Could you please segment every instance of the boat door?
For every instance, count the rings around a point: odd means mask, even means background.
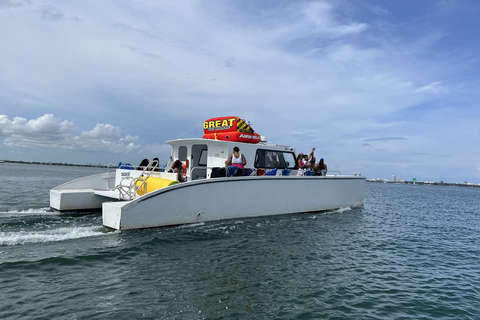
[[[206,144],[192,144],[191,163],[191,180],[204,179],[207,177],[207,162],[208,148]]]

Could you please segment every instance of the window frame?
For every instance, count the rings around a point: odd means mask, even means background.
[[[295,153],[290,151],[275,150],[269,149],[262,149],[260,148],[256,150],[254,161],[254,168],[271,169],[275,168],[282,169],[288,168],[289,169],[294,169],[295,165]],[[280,165],[268,166],[266,162],[267,157],[271,157],[273,156],[266,153],[269,152],[276,156]],[[286,164],[287,160],[285,156],[286,154],[290,155],[293,162],[287,166]],[[261,162],[260,159],[264,159]]]

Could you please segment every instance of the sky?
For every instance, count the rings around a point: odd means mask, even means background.
[[[172,149],[163,142],[174,139],[201,137],[205,119],[223,116],[237,116],[245,120],[270,143],[292,146],[297,152],[308,153],[314,146],[317,159],[323,157],[330,171],[352,174],[358,172],[370,179],[378,178],[411,180],[480,183],[480,19],[480,2],[461,0],[450,1],[434,0],[415,1],[351,0],[286,1],[282,0],[186,0],[178,1],[128,0],[0,0],[0,160],[115,164],[121,161],[137,164],[144,158],[167,161]]]

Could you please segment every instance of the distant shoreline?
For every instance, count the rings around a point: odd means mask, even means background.
[[[66,166],[86,167],[90,167],[107,168],[107,166],[106,165],[96,164],[78,164],[70,163],[50,162],[39,162],[33,161],[35,162],[25,161],[20,161],[4,160],[0,160],[0,163],[13,163],[28,164],[45,165]]]
[[[480,186],[480,185],[476,185],[472,183],[462,183],[464,184],[456,183],[437,182],[433,182],[415,181],[415,185],[419,185],[432,186],[432,185],[437,186],[459,187],[461,187],[479,188]],[[389,181],[367,180],[367,182],[377,183],[396,184],[408,184],[413,185],[413,181],[396,181],[398,182],[390,181]]]

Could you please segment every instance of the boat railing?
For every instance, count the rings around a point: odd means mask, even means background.
[[[211,169],[222,168],[224,167],[207,167],[203,166],[201,167],[193,167],[190,172],[190,179],[193,180],[202,179],[202,178],[198,178],[198,174],[196,177],[193,173],[197,170],[201,170],[206,171],[207,169]],[[328,171],[329,175],[332,176],[340,176],[342,175],[340,171]],[[211,176],[211,178],[226,177],[227,177],[227,170],[225,166],[225,169],[224,174],[214,177]],[[255,171],[258,169],[256,168],[246,168],[244,169]],[[277,175],[282,173],[281,169],[277,169],[279,170],[277,174]],[[207,177],[205,172],[205,176],[201,175],[203,176],[203,179]],[[262,169],[267,170],[264,168],[259,168]]]
[[[111,161],[109,164],[108,162],[107,169],[107,175],[109,178],[110,174],[110,168],[112,167],[109,167],[113,164],[112,163]],[[110,189],[114,188],[113,186],[111,187],[110,183],[110,179],[108,179],[107,184],[107,188]]]
[[[217,169],[225,169],[223,175],[216,177],[227,177],[227,167],[222,167],[214,166],[216,167],[210,166],[201,166],[199,167],[192,167],[190,171],[190,179],[192,180],[203,179],[207,178],[207,174],[206,171],[210,169],[210,170]],[[205,172],[205,175],[201,174],[202,178],[199,178],[199,175],[195,176],[194,173],[196,171],[200,171],[201,169],[201,172]],[[251,169],[249,168],[244,168],[247,169]],[[256,169],[252,169],[250,170],[254,170]],[[195,179],[192,178],[197,178]]]
[[[342,175],[340,171],[327,171],[327,172],[326,176],[328,173],[339,173],[337,174],[333,174],[333,176],[338,176],[336,175],[341,176]]]
[[[139,190],[143,189],[143,194],[146,194],[146,181],[152,174],[158,166],[158,160],[153,160],[144,168],[139,177],[123,177],[120,182],[120,184],[115,187],[119,192],[119,197],[122,199],[126,199],[131,200],[135,199],[138,194]],[[123,184],[124,180],[131,180],[128,185]]]
[[[210,176],[210,178],[216,178],[223,177],[227,177],[227,167],[220,167],[216,166],[214,167],[203,166],[199,167],[195,167],[191,168],[190,173],[190,179],[193,180],[202,179],[206,179],[207,177],[207,175],[206,170],[211,169],[209,170],[218,169],[225,169],[224,172],[224,174],[219,176],[214,177]],[[202,174],[201,176],[203,177],[199,178],[199,175],[195,176],[194,173],[196,171],[201,171],[199,170],[205,171],[205,175]],[[244,169],[254,171],[257,169],[253,168],[246,168]]]
[[[210,169],[219,168],[217,167],[212,167],[202,166],[200,167],[192,167],[190,170],[190,180],[204,179],[207,178],[206,173],[207,175],[206,171],[209,169],[212,170]],[[194,173],[196,171],[201,171],[199,170],[205,171],[205,176],[202,175],[203,178],[199,178],[198,179],[199,175],[195,176]],[[192,179],[195,177],[196,177],[196,179]]]

